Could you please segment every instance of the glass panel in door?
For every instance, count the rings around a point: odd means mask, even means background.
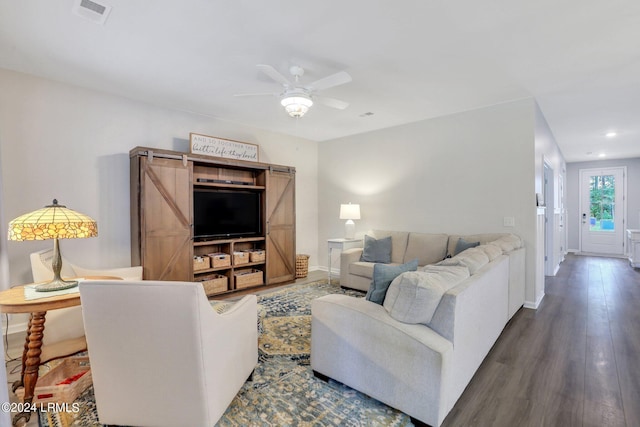
[[[590,231],[594,231],[615,232],[615,202],[616,198],[615,175],[592,175],[590,178],[590,217],[589,223],[590,227]]]

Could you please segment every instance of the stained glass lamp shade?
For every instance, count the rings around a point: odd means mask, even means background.
[[[97,222],[90,217],[67,208],[60,204],[54,199],[52,204],[30,213],[25,214],[9,222],[9,240],[17,241],[54,239],[54,252],[52,262],[54,277],[51,282],[36,286],[36,290],[42,292],[66,289],[77,286],[78,281],[65,281],[60,276],[62,265],[62,258],[60,253],[58,239],[63,238],[85,238],[97,236]]]

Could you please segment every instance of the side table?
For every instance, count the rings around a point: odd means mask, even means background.
[[[332,257],[331,257],[333,249],[338,249],[342,251],[353,248],[361,248],[363,244],[362,239],[333,238],[334,239],[328,239],[328,283],[331,283],[332,266]]]
[[[79,292],[62,294],[26,301],[24,287],[28,284],[14,287],[0,292],[0,311],[7,314],[30,313],[30,318],[28,324],[22,359],[21,378],[14,383],[12,389],[13,393],[19,387],[24,386],[24,395],[23,402],[29,404],[33,402],[34,393],[38,377],[38,370],[41,362],[42,344],[46,312],[51,310],[77,306],[81,304]],[[16,415],[13,420],[14,427],[21,418],[28,422],[31,415],[30,405],[25,405],[25,411]],[[122,280],[118,277],[103,276],[83,277],[88,280]]]

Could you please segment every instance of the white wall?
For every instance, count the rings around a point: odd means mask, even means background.
[[[302,139],[246,127],[203,116],[176,111],[86,89],[0,69],[0,152],[3,198],[0,208],[6,221],[50,203],[54,197],[68,207],[91,216],[98,221],[99,238],[61,241],[61,249],[65,257],[88,267],[104,267],[130,265],[129,158],[128,151],[138,145],[189,152],[189,132],[194,132],[260,144],[260,161],[296,167],[297,251],[310,254],[311,269],[317,260],[317,143]],[[3,281],[0,287],[31,282],[28,253],[52,246],[51,241],[39,242],[8,242],[10,283]]]
[[[338,218],[340,203],[360,203],[362,220],[356,221],[356,231],[361,235],[371,228],[410,231],[456,233],[513,232],[523,237],[527,248],[527,301],[535,302],[534,275],[536,232],[534,139],[535,105],[532,98],[325,142],[319,144],[319,249],[322,264],[326,265],[326,239],[344,236],[343,222]],[[515,227],[503,227],[504,216],[515,217]]]
[[[561,191],[560,184],[561,180],[566,182],[566,164],[564,158],[546,121],[540,109],[536,103],[535,110],[535,193],[542,193],[546,207],[538,210],[538,214],[542,216],[537,222],[542,229],[537,232],[537,245],[536,262],[534,267],[537,271],[535,289],[535,306],[539,303],[544,295],[545,255],[545,238],[547,246],[547,257],[549,257],[549,267],[546,272],[550,275],[554,275],[566,251],[565,225],[566,221],[565,203],[566,197],[566,183],[565,191]],[[550,194],[545,194],[544,175],[544,166],[545,162],[554,173],[550,177]],[[546,225],[551,232],[545,233],[545,215],[547,220]]]
[[[640,229],[640,158],[633,158],[631,159],[621,159],[601,160],[586,162],[573,162],[567,164],[567,191],[568,231],[568,248],[573,251],[578,251],[580,247],[579,237],[580,237],[580,195],[580,190],[579,173],[580,169],[602,168],[626,166],[627,170],[627,222],[624,229]]]

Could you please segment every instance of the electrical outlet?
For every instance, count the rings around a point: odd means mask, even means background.
[[[506,227],[514,227],[515,225],[515,221],[514,217],[504,217],[503,220],[503,225]]]

